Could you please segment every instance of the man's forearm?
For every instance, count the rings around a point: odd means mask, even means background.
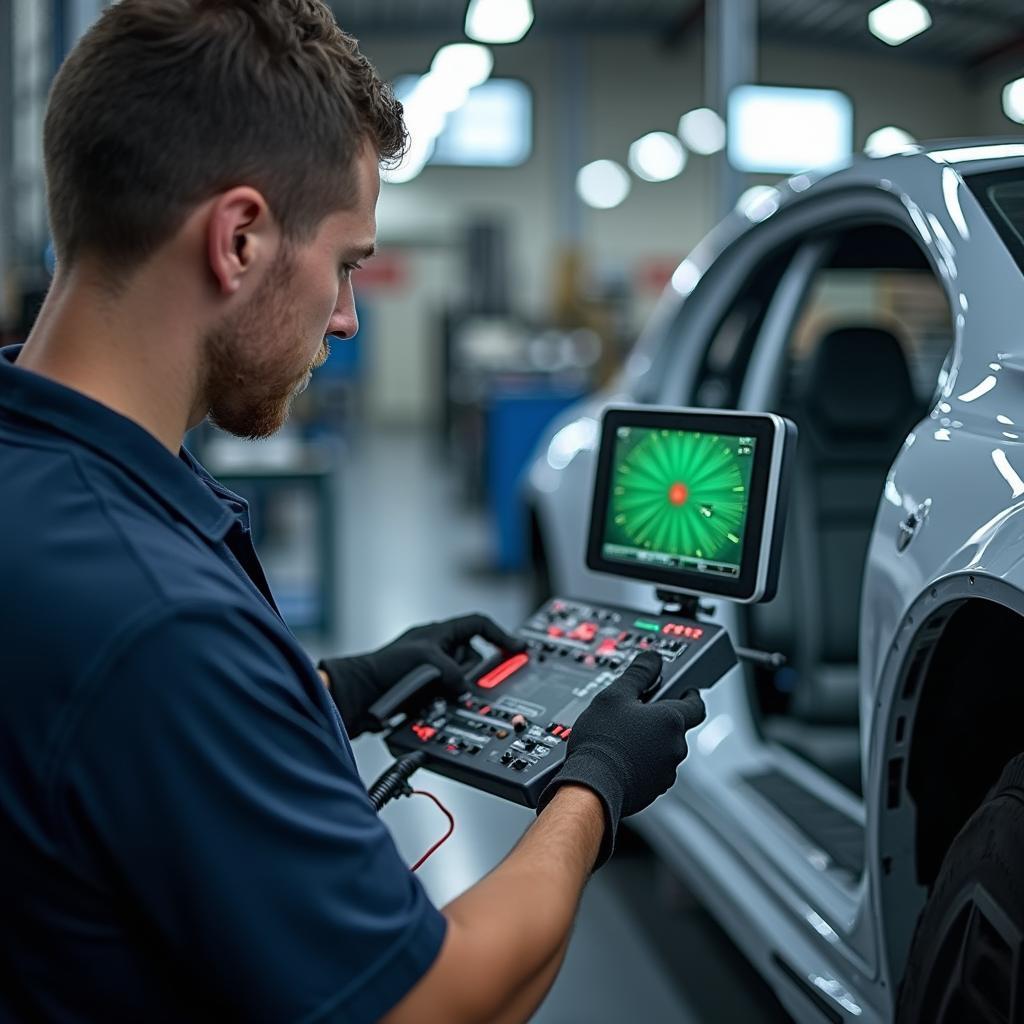
[[[429,1018],[429,1010],[444,1005],[447,1020],[461,1024],[524,1021],[532,1014],[557,974],[583,888],[598,854],[605,827],[603,805],[594,793],[582,786],[564,786],[504,861],[484,879],[444,908],[449,930],[439,957],[426,976],[385,1020],[390,1024],[404,1024]]]
[[[562,966],[569,944],[571,934],[567,934],[566,939],[553,958],[543,967],[539,973],[529,980],[506,1006],[501,1014],[496,1016],[492,1024],[520,1024],[531,1019],[551,988]]]

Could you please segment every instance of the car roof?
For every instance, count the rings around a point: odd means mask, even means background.
[[[638,356],[637,366],[650,364],[650,353],[659,345],[661,334],[705,273],[723,252],[782,208],[792,208],[822,195],[850,189],[876,188],[913,197],[926,211],[931,197],[942,195],[943,176],[951,167],[960,174],[971,175],[1024,167],[1024,136],[940,139],[916,143],[903,152],[878,158],[859,153],[838,167],[795,174],[770,186],[762,187],[760,195],[748,200],[744,198],[700,240],[678,266],[639,338],[633,352]],[[627,376],[645,372],[629,366]]]
[[[943,167],[952,166],[959,174],[969,175],[1024,166],[1024,137],[992,138],[960,138],[933,140],[913,144],[903,151],[886,156],[855,155],[841,166],[793,175],[780,184],[789,186],[788,192],[802,193],[808,190],[819,192],[825,187],[898,180],[911,184],[941,175]]]
[[[969,164],[992,163],[1008,167],[1024,164],[1024,137],[1018,136],[984,138],[957,138],[932,140],[919,144],[919,154],[933,161],[956,165],[958,170],[970,172]]]
[[[705,239],[711,243],[708,249],[715,255],[739,236],[780,208],[796,205],[825,193],[847,188],[880,187],[889,190],[895,189],[915,196],[930,191],[930,183],[941,178],[944,169],[949,167],[966,176],[1024,167],[1024,137],[943,138],[912,144],[902,151],[888,156],[854,155],[841,165],[794,174],[772,186],[765,187],[752,197],[743,196],[737,206]]]

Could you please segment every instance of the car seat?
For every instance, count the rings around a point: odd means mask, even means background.
[[[799,753],[856,792],[860,790],[858,641],[861,588],[866,552],[887,472],[907,433],[920,416],[904,347],[892,332],[875,326],[845,326],[826,334],[796,378],[791,397],[781,404],[799,428],[796,474],[788,517],[780,590],[775,602],[751,609],[750,631],[753,644],[783,650],[790,661],[777,680],[792,690],[788,713],[764,719],[765,734]]]

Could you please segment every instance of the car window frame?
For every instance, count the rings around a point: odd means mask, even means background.
[[[789,285],[800,298],[790,305],[788,319],[780,315],[769,324],[770,308],[762,330],[753,346],[741,394],[741,409],[763,410],[777,405],[786,364],[785,355],[788,342],[809,301],[811,287],[817,276],[826,267],[841,234],[852,227],[887,226],[903,231],[917,246],[925,257],[928,267],[946,298],[951,323],[955,323],[956,314],[946,281],[928,246],[920,236],[902,204],[895,201],[886,205],[881,214],[865,217],[865,213],[823,221],[823,229],[820,234],[810,235],[793,256],[787,275],[799,258],[805,270],[801,288],[796,282]],[[947,362],[955,355],[958,339],[955,332]],[[807,247],[815,247],[816,258],[802,257]],[[766,365],[759,374],[754,372],[756,362],[759,369]],[[779,288],[787,281],[784,275]],[[758,389],[759,379],[763,385]]]
[[[782,206],[776,214],[732,237],[715,257],[690,296],[682,300],[668,327],[661,348],[670,347],[669,358],[661,361],[654,388],[640,400],[666,405],[691,405],[694,401],[700,381],[698,373],[706,358],[716,327],[736,302],[742,288],[771,255],[792,245],[802,234],[808,244],[819,234],[834,235],[865,220],[894,226],[908,234],[923,251],[931,269],[943,286],[952,309],[952,298],[932,251],[920,236],[905,206],[895,195],[877,186],[860,183],[839,187],[825,195],[803,198]],[[749,368],[740,391],[740,408],[755,409],[754,397],[746,394],[750,376]],[[762,345],[767,326],[767,314],[751,350],[751,363]],[[798,244],[776,288],[776,295],[804,246]],[[808,267],[808,283],[819,266]]]

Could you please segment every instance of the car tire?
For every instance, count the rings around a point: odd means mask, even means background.
[[[944,859],[931,894],[917,924],[897,1005],[896,1024],[968,1024],[975,1021],[1014,1024],[1024,1021],[1024,773],[1024,754],[1009,761],[996,785],[955,838]]]

